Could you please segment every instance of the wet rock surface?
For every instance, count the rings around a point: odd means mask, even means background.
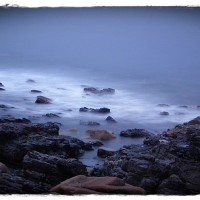
[[[116,123],[117,121],[110,116],[109,115],[106,119],[107,122]]]
[[[60,118],[60,116],[56,114],[52,113],[48,113],[42,116],[45,116],[43,117],[54,118]]]
[[[97,156],[102,157],[108,157],[114,155],[115,151],[112,149],[103,147],[99,147],[101,148],[98,148],[97,152]]]
[[[93,126],[99,126],[100,124],[100,123],[93,121],[80,121],[80,125]]]
[[[41,124],[32,122],[25,118],[20,119],[9,116],[0,119],[0,194],[40,194],[54,192],[66,194],[78,194],[86,191],[99,193],[103,192],[96,189],[86,188],[81,188],[77,185],[65,185],[66,181],[71,180],[79,175],[83,175],[85,182],[94,180],[98,182],[98,177],[105,181],[117,178],[116,180],[123,180],[123,184],[139,188],[140,194],[143,194],[145,189],[146,194],[187,195],[200,194],[200,116],[186,123],[178,125],[158,135],[147,134],[143,129],[139,129],[139,133],[144,132],[144,141],[143,145],[132,145],[124,146],[116,151],[98,146],[104,145],[99,141],[84,142],[78,139],[67,136],[59,135],[59,126],[55,123],[49,122]],[[79,161],[79,157],[86,151],[93,150],[93,146],[95,148],[100,147],[97,151],[98,155],[104,160],[104,164],[100,166],[95,166],[89,174],[87,171],[87,167]],[[102,140],[115,138],[114,134],[105,130],[92,129],[88,133],[95,139]],[[123,190],[119,189],[114,189],[111,193],[127,194],[127,190]],[[136,132],[136,136],[142,136]],[[88,179],[91,175],[94,179]],[[127,131],[132,133],[133,131]]]
[[[93,170],[92,176],[113,176],[123,178],[129,184],[144,188],[147,194],[186,195],[200,194],[200,166],[199,168],[200,160],[200,117],[190,121],[190,122],[179,125],[156,136],[146,138],[144,141],[144,145],[131,145],[123,147],[112,156],[107,157],[103,166],[97,167]]]
[[[42,93],[42,91],[38,90],[31,90],[31,93]]]
[[[109,88],[100,89],[93,87],[85,87],[84,90],[84,92],[89,92],[90,93],[103,95],[104,94],[114,94],[115,93],[115,89]]]
[[[29,83],[36,83],[36,81],[32,79],[27,79],[26,82]]]
[[[84,107],[83,107],[78,110],[81,112],[85,112],[100,113],[110,113],[110,109],[108,108],[103,107],[103,108],[96,109]]]
[[[131,137],[135,138],[142,137],[148,137],[152,135],[152,134],[143,129],[128,129],[124,131],[122,131],[120,132],[120,136],[125,137]]]
[[[49,104],[53,101],[51,99],[43,96],[37,96],[37,98],[35,102],[37,104]]]
[[[67,136],[59,135],[59,128],[57,124],[51,122],[43,123],[44,124],[33,123],[29,120],[25,118],[20,119],[12,117],[8,117],[4,118],[0,118],[0,194],[35,194],[48,193],[50,188],[64,180],[80,174],[87,174],[86,166],[77,160],[85,151],[93,149],[92,144],[84,142],[78,139]]]
[[[160,115],[164,116],[168,116],[169,114],[169,112],[163,111],[159,113],[161,114]]]

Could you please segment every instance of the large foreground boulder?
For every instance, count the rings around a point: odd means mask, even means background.
[[[58,185],[54,187],[49,191],[54,192],[61,194],[145,194],[145,192],[142,188],[133,186],[125,183],[123,180],[115,177],[88,177],[81,175],[68,179]]]

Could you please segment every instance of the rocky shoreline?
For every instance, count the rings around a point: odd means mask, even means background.
[[[104,129],[88,129],[86,132],[91,141],[85,142],[79,139],[59,134],[59,130],[61,123],[54,122],[38,123],[34,123],[29,119],[6,116],[0,118],[0,194],[90,194],[148,194],[181,195],[195,195],[200,193],[200,116],[186,123],[178,125],[174,128],[166,131],[161,134],[155,135],[143,129],[129,129],[121,131],[119,135]],[[113,140],[117,137],[129,137],[133,140],[136,138],[143,138],[143,145],[128,145],[116,150],[104,147],[104,142],[108,140]],[[81,156],[87,151],[92,151],[97,148],[97,157],[104,159],[104,163],[100,166],[87,166],[80,161]],[[88,95],[113,95],[116,91],[111,88],[101,89],[90,87],[84,87],[84,92]],[[110,109],[105,107],[99,108],[93,108],[81,107],[78,112],[90,112],[104,115],[110,113]],[[53,100],[43,96],[36,96],[35,104],[51,104]],[[100,126],[100,123],[93,121],[80,121],[81,125],[93,127]],[[58,114],[50,113],[43,115],[47,120],[51,118],[61,118]],[[110,115],[104,120],[110,123],[118,123]],[[0,109],[4,111],[15,108],[1,104]],[[32,93],[43,93],[39,90],[31,90]],[[158,107],[167,107],[170,105],[164,104],[159,104]],[[76,129],[71,128],[69,132],[76,132]],[[26,81],[30,83],[36,83],[31,79]],[[163,111],[160,115],[168,115],[168,113]],[[0,82],[0,89],[5,86]]]
[[[174,129],[168,130],[156,136],[149,133],[142,129],[130,129],[123,131],[121,136],[130,137],[144,137],[144,144],[124,146],[116,152],[102,147],[102,142],[98,141],[88,142],[84,142],[78,139],[67,136],[59,135],[59,126],[55,123],[49,122],[41,124],[36,124],[25,118],[19,119],[12,117],[5,117],[0,119],[0,194],[48,194],[52,193],[69,194],[101,194],[113,193],[122,194],[154,194],[177,195],[194,195],[200,193],[200,117],[181,125],[177,125]],[[104,164],[92,169],[80,162],[79,158],[83,155],[85,151],[92,151],[94,146],[100,146],[97,153],[101,157],[105,159]],[[78,185],[74,184],[74,180],[84,181],[83,188]],[[96,187],[88,186],[87,181],[93,181]],[[103,181],[108,182],[108,186],[104,187],[100,184]],[[101,134],[103,133],[91,131],[92,134]],[[56,190],[51,188],[57,188]]]

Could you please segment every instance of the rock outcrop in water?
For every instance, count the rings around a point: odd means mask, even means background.
[[[109,88],[102,89],[98,89],[93,87],[85,87],[84,90],[84,92],[90,92],[90,93],[103,95],[104,94],[114,94],[115,93],[115,89]]]
[[[92,144],[83,142],[81,140],[65,136],[59,135],[59,128],[57,124],[49,122],[42,124],[34,124],[29,120],[24,118],[22,119],[11,117],[0,119],[0,163],[0,171],[1,169],[0,178],[0,194],[6,194],[16,193],[21,194],[25,193],[34,194],[48,192],[51,187],[68,178],[81,174],[87,174],[86,167],[77,159],[87,150],[92,150]],[[7,175],[7,170],[5,163],[10,169],[10,173]]]
[[[4,86],[0,81],[0,87],[4,87]]]
[[[120,132],[120,136],[125,137],[131,137],[135,138],[144,137],[148,137],[152,135],[152,134],[143,129],[127,129],[126,131],[122,131]]]
[[[199,117],[191,121],[182,125],[178,125],[174,128],[159,135],[150,137],[144,140],[144,145],[131,145],[123,147],[112,156],[108,157],[103,166],[95,169],[92,175],[95,176],[113,176],[121,178],[124,178],[126,183],[144,188],[147,194],[187,195],[192,194],[200,194],[200,117]]]
[[[110,109],[108,108],[103,107],[103,108],[96,109],[84,107],[83,107],[79,109],[79,112],[84,112],[99,113],[110,113]]]
[[[31,93],[42,93],[42,91],[38,90],[31,90]]]
[[[88,130],[86,131],[92,139],[96,139],[101,140],[103,141],[113,139],[117,137],[110,131],[104,130],[95,129],[97,130],[93,129],[92,130]]]
[[[116,123],[117,121],[110,116],[109,115],[106,119],[107,122]]]
[[[117,184],[111,188],[104,184],[105,188],[101,185],[102,181],[115,180],[119,181],[123,180],[122,186],[134,187],[138,188],[139,194],[143,194],[145,189],[146,194],[158,194],[183,195],[200,194],[200,117],[166,131],[158,135],[146,135],[143,145],[131,145],[125,146],[116,151],[104,148],[99,148],[98,153],[102,158],[106,157],[103,166],[95,167],[88,175],[86,166],[77,159],[86,151],[93,149],[93,146],[99,146],[103,144],[98,141],[89,142],[87,143],[75,138],[59,135],[59,128],[57,124],[53,123],[34,124],[29,120],[25,118],[19,119],[11,117],[0,118],[0,194],[37,194],[55,192],[66,194],[79,194],[84,191],[96,192],[129,194],[129,190],[125,190]],[[112,133],[101,130],[90,130],[89,134],[103,140],[102,133],[111,138],[115,137]],[[72,184],[71,179],[76,180],[77,177],[84,177],[83,183],[84,187],[80,187],[76,181]],[[98,185],[92,184],[93,188],[87,188],[85,184],[93,180]],[[102,187],[102,192],[97,188]],[[88,178],[87,176],[93,176]],[[65,184],[66,182],[71,184]]]
[[[49,104],[53,101],[51,99],[43,96],[37,96],[37,98],[35,102],[37,104]]]

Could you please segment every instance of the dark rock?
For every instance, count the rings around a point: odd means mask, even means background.
[[[115,151],[111,149],[103,147],[99,147],[101,148],[98,148],[97,152],[97,156],[105,158],[106,157],[114,155]]]
[[[199,125],[200,123],[200,116],[197,117],[185,124],[192,125]]]
[[[95,167],[92,173],[93,176],[121,176],[129,184],[142,187],[146,190],[147,194],[172,194],[183,195],[200,194],[200,169],[199,165],[200,159],[200,117],[198,117],[187,123],[181,124],[172,129],[170,129],[156,136],[152,136],[144,140],[144,145],[130,145],[122,147],[121,149],[115,152],[113,156],[107,157],[103,165],[104,166]]]
[[[19,123],[28,124],[32,122],[28,119],[24,118],[15,118],[11,116],[6,117],[0,118],[0,123]],[[14,126],[14,124],[11,124],[11,126]]]
[[[0,109],[4,109],[2,110],[7,111],[9,109],[11,109],[15,107],[4,105],[5,104],[0,104]]]
[[[37,98],[35,102],[35,103],[40,104],[49,104],[53,101],[52,100],[46,97],[42,96],[37,96]]]
[[[154,146],[160,144],[160,142],[158,138],[156,137],[149,137],[145,139],[144,139],[143,143],[145,144],[143,145]]]
[[[69,158],[71,159],[65,159],[54,156],[52,156],[34,151],[26,153],[28,154],[23,158],[23,168],[26,170],[37,172],[43,174],[45,174],[45,178],[44,182],[49,183],[52,185],[58,184],[60,182],[66,179],[66,178],[70,178],[74,176],[82,174],[83,175],[87,173],[86,166],[82,164],[82,163],[75,159]]]
[[[159,115],[165,116],[169,115],[169,112],[164,111],[159,113],[161,114]]]
[[[109,113],[110,111],[110,109],[103,107],[105,108],[96,109],[84,107],[83,107],[78,110],[81,112],[86,112],[99,113]]]
[[[173,174],[170,177],[162,181],[163,182],[159,185],[157,193],[159,194],[174,195],[183,195],[187,194],[187,189],[186,191],[185,185],[182,181],[177,175]]]
[[[126,131],[122,131],[120,132],[120,136],[127,137],[131,137],[135,138],[140,137],[147,137],[151,136],[151,134],[145,130],[143,129],[127,129]]]
[[[163,107],[169,107],[169,105],[167,104],[159,104],[156,106]]]
[[[115,92],[115,90],[111,88],[106,88],[101,90],[93,87],[86,87],[85,89],[84,87],[84,92],[89,92],[95,94],[114,94]]]
[[[184,105],[178,107],[182,108],[188,108],[188,106]]]
[[[42,181],[36,182],[34,182],[30,180],[28,180],[23,177],[12,174],[0,173],[0,194],[39,194],[46,193],[49,191],[50,187],[50,185],[43,183],[40,182]]]
[[[4,86],[0,81],[0,87],[4,87]]]
[[[52,118],[60,118],[60,116],[56,114],[50,113],[48,113],[44,115],[45,117]]]
[[[92,121],[84,122],[85,121],[80,121],[80,125],[84,125],[93,126],[99,126],[100,124],[100,123]]]
[[[35,80],[31,79],[29,79],[25,82],[30,83],[35,83]]]
[[[114,123],[118,122],[110,116],[109,115],[106,119],[106,121]]]
[[[64,88],[56,88],[59,90],[67,90]]]
[[[140,183],[139,186],[145,190],[146,192],[146,194],[155,194],[157,190],[157,183],[156,181],[149,178],[145,178],[145,176]]]
[[[102,146],[104,144],[102,142],[98,141],[90,141],[89,143],[93,146],[95,147]]]
[[[0,88],[0,91],[5,91],[5,89],[4,88]]]
[[[31,90],[31,93],[42,93],[42,91],[38,90]]]
[[[1,162],[0,163],[0,173],[9,173],[10,171],[6,165]]]

